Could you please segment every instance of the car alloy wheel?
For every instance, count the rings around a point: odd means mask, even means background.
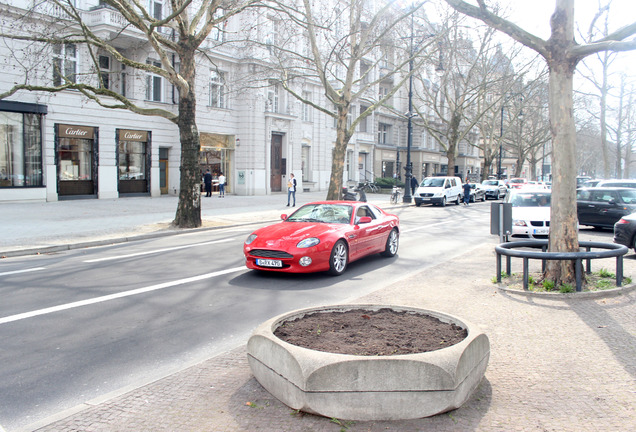
[[[387,257],[392,257],[396,255],[399,245],[399,235],[397,229],[393,228],[389,234],[386,243],[385,250],[380,255]]]
[[[330,266],[329,273],[336,276],[340,275],[346,270],[348,258],[347,247],[343,240],[338,240],[335,244],[331,252],[330,257]]]

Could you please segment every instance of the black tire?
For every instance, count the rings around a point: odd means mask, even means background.
[[[341,239],[336,242],[333,247],[330,255],[329,262],[330,268],[328,272],[330,275],[337,276],[343,274],[347,267],[348,261],[348,253],[347,246],[344,240]]]
[[[460,205],[461,201],[462,203],[462,199],[461,195],[458,195],[455,201],[455,205]]]
[[[381,254],[382,256],[387,257],[391,257],[396,256],[399,245],[399,234],[396,228],[393,228],[389,234],[386,241],[385,250]]]
[[[634,236],[634,238],[632,240],[632,247],[634,250],[635,253],[636,251],[636,236]]]
[[[420,207],[421,206],[421,202],[416,201],[415,204],[416,207]]]
[[[484,195],[486,194],[482,195],[482,197],[481,201],[484,202],[486,201],[486,196]]]
[[[446,197],[444,197],[446,196],[442,197],[442,201],[440,202],[440,206],[443,207],[447,206],[446,205]]]

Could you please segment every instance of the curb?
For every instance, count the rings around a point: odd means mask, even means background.
[[[621,287],[614,288],[606,290],[602,290],[589,292],[571,293],[543,292],[538,292],[521,290],[508,288],[500,284],[496,288],[501,292],[510,294],[514,294],[526,297],[534,297],[553,300],[574,299],[592,299],[608,297],[613,297],[629,293],[636,290],[636,283],[632,283],[632,284]]]

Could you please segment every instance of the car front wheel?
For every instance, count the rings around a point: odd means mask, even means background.
[[[341,275],[346,270],[348,259],[347,247],[344,240],[338,240],[335,244],[331,252],[329,261],[330,265],[329,274],[336,276]]]
[[[440,205],[440,206],[445,207],[446,205],[446,197],[442,197],[442,199]]]
[[[386,242],[385,249],[380,255],[387,257],[392,257],[396,255],[398,249],[399,243],[399,235],[397,229],[393,228],[388,237]]]

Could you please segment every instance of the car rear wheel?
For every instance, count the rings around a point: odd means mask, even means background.
[[[393,228],[389,234],[386,243],[385,250],[380,255],[387,257],[392,257],[396,255],[398,249],[399,243],[399,235],[397,229]]]
[[[634,238],[632,240],[632,247],[636,253],[636,236],[634,236]]]
[[[337,276],[341,275],[346,270],[348,259],[348,254],[347,247],[344,240],[338,240],[335,244],[331,252],[330,257],[330,268],[328,272],[332,275]]]
[[[462,200],[461,195],[458,195],[455,201],[456,206],[457,205],[460,205],[461,201]]]

